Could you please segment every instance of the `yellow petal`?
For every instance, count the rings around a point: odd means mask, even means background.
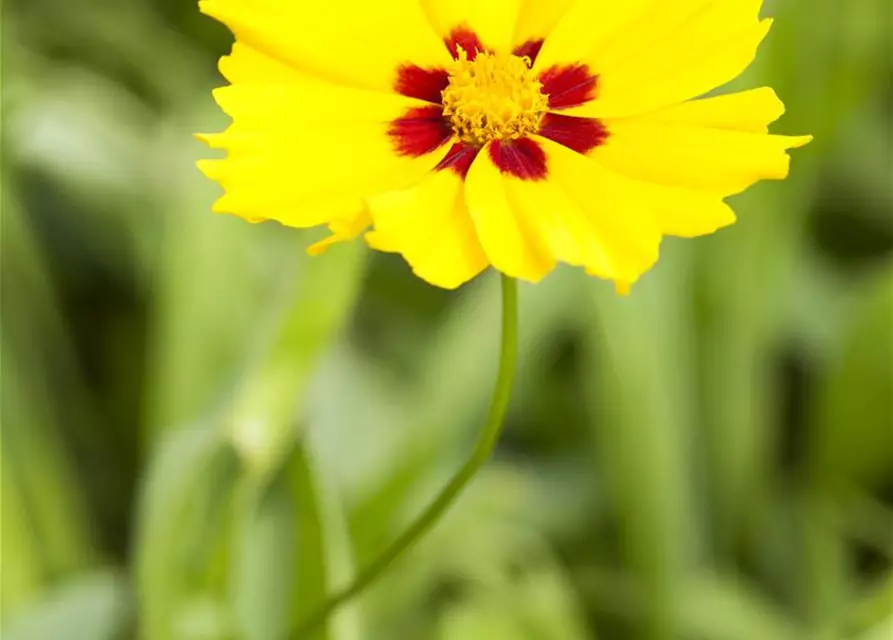
[[[226,194],[215,206],[215,210],[252,218],[270,218],[291,226],[314,226],[337,218],[355,216],[362,208],[363,198],[388,190],[405,187],[420,179],[438,163],[449,147],[418,158],[401,155],[389,133],[393,120],[424,103],[397,95],[340,87],[295,73],[295,82],[288,85],[237,85],[218,90],[215,94],[220,104],[235,122],[225,133],[200,136],[209,145],[227,150],[230,156],[224,160],[202,161],[199,168],[225,188]]]
[[[707,235],[736,222],[734,211],[725,203],[720,195],[696,190],[658,185],[636,181],[629,181],[634,187],[650,204],[661,232],[666,235],[688,238]]]
[[[545,69],[555,65],[568,65],[582,62],[593,63],[600,51],[604,50],[606,44],[617,39],[618,34],[632,23],[635,18],[645,14],[647,10],[659,9],[658,3],[665,3],[665,8],[678,7],[679,3],[662,2],[664,0],[626,0],[619,2],[602,2],[595,0],[577,0],[562,16],[546,40],[534,68]],[[637,32],[633,31],[625,35],[632,38],[636,38]],[[540,2],[545,5],[550,3]]]
[[[790,158],[785,151],[806,145],[812,140],[811,136],[790,137],[704,127],[664,124],[647,116],[604,122],[610,133],[606,143],[590,152],[590,156],[611,170],[642,181],[665,185],[702,190],[725,196],[740,192],[761,179],[785,179],[789,172]]]
[[[542,181],[525,181],[506,177],[506,188],[510,202],[517,215],[526,222],[542,245],[556,260],[573,265],[586,267],[589,272],[614,280],[615,269],[610,250],[605,248],[607,233],[594,217],[570,198],[560,187],[557,179]],[[735,214],[720,196],[708,193],[644,183],[613,176],[615,187],[634,194],[625,208],[630,211],[649,209],[645,217],[649,234],[656,247],[657,233],[650,223],[652,219],[661,233],[674,236],[693,237],[712,233],[735,222]],[[623,216],[628,218],[632,215],[625,212]],[[648,265],[650,257],[642,263]]]
[[[657,58],[623,65],[611,73],[601,74],[599,84],[598,99],[568,112],[573,114],[594,117],[613,117],[643,113],[704,94],[736,78],[749,66],[755,57],[757,48],[769,31],[771,20],[765,20],[750,28],[699,48],[678,47],[679,51],[667,52],[664,59]]]
[[[369,206],[375,229],[367,234],[367,240],[372,247],[382,251],[401,253],[417,275],[431,284],[448,289],[454,289],[475,277],[489,265],[479,242],[465,203],[461,178],[452,171],[446,170],[434,173],[413,188],[384,194],[370,199]]]
[[[231,83],[236,84],[285,84],[296,81],[301,82],[306,75],[295,68],[242,42],[235,42],[229,55],[221,57],[219,64],[220,73]]]
[[[735,222],[735,214],[722,198],[742,190],[759,179],[786,177],[789,163],[786,150],[807,143],[810,137],[791,138],[765,135],[769,124],[784,114],[784,106],[770,88],[753,90],[683,103],[642,116],[604,121],[612,135],[604,147],[592,151],[589,155],[611,169],[637,180],[638,190],[653,204],[662,233],[669,235],[691,237],[708,234]]]
[[[392,93],[377,92],[341,86],[317,79],[300,72],[293,72],[287,80],[280,83],[247,84],[243,83],[214,89],[214,97],[218,104],[234,121],[229,133],[240,131],[273,130],[285,131],[310,128],[324,124],[389,123],[403,116],[412,109],[428,106],[425,102]]]
[[[562,17],[574,3],[575,0],[553,0],[549,1],[537,0],[523,0],[521,4],[513,38],[513,46],[517,47],[531,41],[546,40],[559,22]]]
[[[329,223],[330,236],[310,246],[307,251],[311,256],[318,256],[323,254],[330,248],[336,244],[353,240],[366,230],[371,223],[371,218],[368,211],[365,207],[356,215],[345,218],[338,218]]]
[[[519,219],[509,202],[502,174],[492,161],[488,146],[482,149],[473,163],[466,178],[465,197],[469,213],[475,227],[478,238],[489,261],[500,272],[513,277],[536,283],[554,268],[555,260],[543,251],[541,244],[532,229],[527,227],[524,220]]]
[[[638,188],[635,183],[604,169],[595,162],[557,143],[541,138],[537,138],[547,155],[548,179],[552,186],[550,216],[553,220],[551,233],[543,233],[556,255],[572,263],[567,257],[579,250],[579,258],[590,274],[612,280],[631,284],[654,265],[658,258],[661,234],[653,204]],[[550,206],[547,201],[530,202],[529,216],[536,215],[536,206]],[[562,234],[571,236],[572,240],[560,237],[558,229],[564,227]],[[552,197],[557,192],[563,193],[561,197]]]
[[[537,62],[537,67],[544,69],[554,64],[586,63],[598,77],[598,99],[570,110],[569,114],[593,117],[619,117],[644,113],[701,95],[737,77],[751,62],[771,23],[758,19],[761,0],[681,0],[674,2],[659,0],[633,0],[627,3],[579,3],[568,12],[546,44]],[[588,25],[594,25],[594,34],[587,34]]]
[[[654,124],[692,126],[758,133],[768,133],[768,127],[785,113],[785,107],[772,88],[765,87],[751,90],[681,103],[655,112],[642,119]]]
[[[576,266],[588,266],[591,270],[606,273],[611,271],[610,259],[602,248],[599,233],[587,215],[560,187],[558,182],[550,179],[539,181],[522,180],[511,176],[503,176],[507,197],[515,214],[531,232],[539,251],[557,261]]]
[[[421,179],[438,164],[446,151],[415,158],[400,157],[394,154],[387,141],[372,127],[349,131],[331,126],[276,139],[273,134],[259,137],[249,153],[247,143],[236,146],[237,152],[227,159],[202,161],[198,166],[210,178],[220,183],[227,193],[215,204],[214,211],[232,213],[247,218],[258,217],[276,220],[290,226],[307,227],[325,223],[334,218],[348,217],[359,212],[366,197],[394,189],[404,188]]]
[[[444,39],[449,39],[455,30],[463,28],[469,29],[475,33],[486,48],[502,51],[512,51],[512,38],[522,0],[420,0],[423,9],[432,27]]]
[[[382,90],[392,90],[398,68],[408,62],[421,66],[443,66],[449,63],[450,57],[443,44],[427,23],[419,5],[415,0],[327,0],[323,2],[297,2],[290,0],[201,0],[199,4],[202,11],[228,25],[239,40],[267,56],[309,73],[344,84]]]

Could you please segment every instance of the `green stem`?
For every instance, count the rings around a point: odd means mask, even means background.
[[[393,544],[355,578],[354,582],[333,596],[295,632],[292,638],[299,639],[306,638],[311,631],[321,624],[339,607],[358,595],[368,587],[392,564],[424,536],[443,516],[489,458],[499,438],[509,401],[517,360],[517,288],[515,280],[507,276],[502,276],[502,320],[501,349],[498,376],[487,419],[473,451],[468,459],[436,498]]]

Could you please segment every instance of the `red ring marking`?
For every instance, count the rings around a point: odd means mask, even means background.
[[[473,30],[466,26],[459,26],[452,30],[449,37],[444,40],[447,47],[454,59],[459,59],[459,47],[465,51],[469,60],[474,60],[479,53],[487,51],[478,36]]]
[[[540,181],[547,177],[546,154],[540,145],[530,138],[522,138],[515,140],[495,140],[490,143],[489,150],[490,158],[503,174],[511,175],[524,180]]]
[[[397,77],[394,88],[397,93],[409,97],[415,98],[436,104],[442,104],[442,93],[447,87],[449,83],[449,76],[447,70],[438,68],[426,69],[415,65],[408,64],[400,66],[397,70]]]
[[[399,155],[417,157],[433,152],[453,138],[452,127],[441,111],[442,92],[449,84],[449,73],[443,69],[426,69],[409,64],[398,67],[395,89],[399,94],[433,103],[430,107],[412,108],[402,117],[392,122],[388,130]],[[568,108],[584,104],[596,97],[598,77],[584,64],[549,67],[538,76],[551,109]],[[525,180],[543,180],[548,176],[546,153],[537,142],[528,137],[515,140],[493,140],[488,147],[491,159],[501,172]],[[604,143],[610,134],[599,120],[546,113],[541,124],[538,134],[580,153],[585,153]],[[480,149],[462,142],[455,142],[434,170],[453,170],[464,180]],[[444,41],[453,58],[458,58],[460,47],[472,61],[481,52],[487,51],[474,31],[466,26],[459,26]],[[543,40],[531,40],[517,47],[513,55],[530,58],[532,66],[543,45]]]
[[[539,79],[542,84],[542,93],[548,96],[549,106],[554,109],[570,108],[584,104],[596,98],[598,85],[598,76],[592,73],[587,64],[575,64],[564,66],[553,66],[541,73]]]
[[[611,134],[601,121],[593,118],[576,117],[553,113],[547,113],[543,118],[540,126],[539,135],[554,141],[577,152],[584,154],[605,143]]]
[[[464,181],[470,168],[480,149],[466,144],[462,142],[455,142],[445,157],[437,166],[434,170],[444,170],[448,169],[453,170]]]
[[[513,55],[520,57],[526,57],[530,59],[531,68],[536,61],[544,43],[544,39],[537,39],[535,40],[530,40],[520,45],[513,50]]]
[[[418,157],[432,152],[448,142],[453,137],[453,132],[448,122],[443,116],[442,107],[435,105],[410,109],[404,116],[392,122],[388,130],[388,134],[394,142],[397,152],[402,156]]]

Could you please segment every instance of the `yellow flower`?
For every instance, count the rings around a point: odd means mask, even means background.
[[[812,138],[768,135],[768,126],[785,112],[771,88],[698,98],[736,77],[750,64],[772,21],[760,19],[760,0],[289,0],[200,0],[201,10],[230,26],[237,39],[231,54],[221,59],[220,69],[231,85],[214,91],[216,100],[234,122],[223,134],[199,136],[212,146],[228,150],[227,159],[202,161],[199,167],[226,190],[214,209],[255,221],[271,219],[296,228],[328,224],[334,236],[310,249],[312,253],[364,233],[372,248],[402,254],[418,276],[440,287],[455,288],[491,266],[508,276],[538,282],[560,262],[579,266],[625,290],[655,263],[663,235],[689,237],[709,234],[736,221],[724,199],[763,179],[785,179],[789,169],[787,150],[807,144]]]

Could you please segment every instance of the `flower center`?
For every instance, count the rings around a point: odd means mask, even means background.
[[[469,60],[466,52],[459,48],[458,57],[449,70],[449,83],[442,93],[443,112],[459,138],[467,144],[479,147],[494,139],[518,139],[538,132],[542,118],[548,109],[548,98],[541,91],[542,85],[531,69],[529,58],[506,54],[480,52],[473,60]]]

